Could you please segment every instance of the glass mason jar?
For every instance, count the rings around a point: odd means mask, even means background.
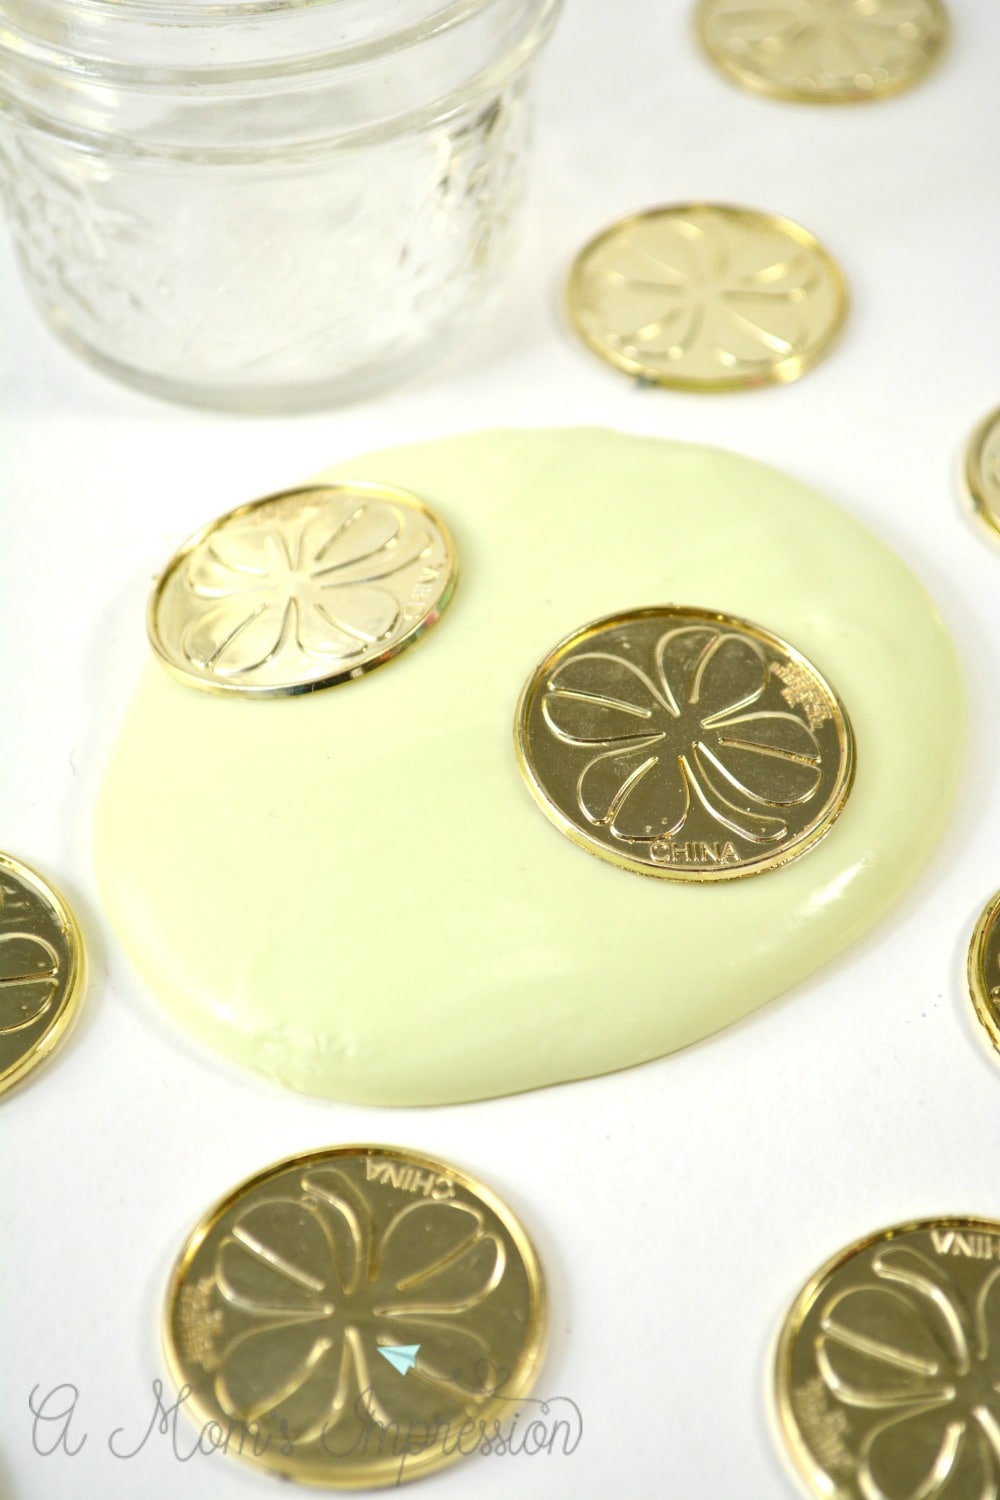
[[[6,0],[0,0],[0,166],[7,209],[25,279],[46,317],[65,341],[105,370],[162,395],[234,409],[289,409],[352,397],[402,378],[445,354],[477,324],[493,299],[522,189],[528,66],[553,25],[561,0]]]

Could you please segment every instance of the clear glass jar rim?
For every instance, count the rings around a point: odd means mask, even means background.
[[[131,20],[158,24],[173,22],[180,25],[210,22],[242,22],[256,17],[331,12],[344,8],[344,0],[48,0],[51,7],[77,17],[90,17],[127,22]],[[471,15],[489,7],[491,0],[443,0],[440,11],[434,13],[444,21]],[[368,0],[373,9],[380,0]]]
[[[106,68],[109,76],[160,81],[258,74],[337,70],[392,56],[448,32],[468,29],[495,11],[518,15],[510,35],[529,34],[537,24],[541,40],[548,30],[544,20],[563,0],[6,0],[0,0],[0,55],[30,58],[45,68],[92,76]],[[189,31],[212,37],[223,48],[242,36],[238,60],[227,53],[191,58],[185,38]],[[173,45],[186,50],[165,57],[162,48]]]
[[[61,0],[65,10],[102,16],[132,16],[146,20],[155,17],[175,17],[179,20],[235,18],[240,21],[259,14],[331,10],[341,4],[343,0]],[[483,0],[455,0],[454,9],[475,9],[489,0]]]
[[[93,151],[243,161],[277,152],[298,158],[342,145],[359,145],[442,121],[502,87],[526,66],[550,31],[563,0],[223,0],[220,6],[198,0],[0,0],[0,116],[18,117],[25,125],[74,139]]]

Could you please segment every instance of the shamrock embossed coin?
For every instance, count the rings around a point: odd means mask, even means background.
[[[601,619],[571,634],[547,655],[527,683],[517,709],[515,736],[520,767],[535,799],[554,824],[585,849],[630,870],[682,880],[724,879],[770,869],[800,855],[827,832],[846,802],[854,772],[853,734],[846,712],[830,685],[798,651],[759,626],[725,615],[684,607],[639,609]]]
[[[654,209],[619,221],[597,236],[579,254],[570,273],[567,292],[569,319],[591,350],[618,369],[654,384],[696,391],[726,391],[795,380],[828,352],[840,332],[847,310],[847,289],[836,262],[807,230],[784,218],[748,209],[715,204],[695,203]]]
[[[184,1407],[203,1430],[230,1436],[226,1450],[289,1479],[334,1488],[385,1487],[432,1473],[508,1430],[538,1372],[544,1340],[545,1300],[541,1270],[533,1247],[518,1220],[489,1190],[449,1164],[407,1150],[365,1144],[327,1149],[278,1162],[237,1187],[194,1228],[172,1273],[166,1301],[164,1338],[168,1364],[179,1388],[190,1392]]]
[[[45,1059],[63,1039],[74,1020],[84,988],[85,962],[81,936],[72,913],[56,891],[20,861],[0,853],[0,1092],[10,1087]]]
[[[970,944],[967,968],[968,983],[975,1010],[994,1047],[1000,1052],[1000,892],[988,902],[977,923]]]
[[[173,673],[197,687],[257,696],[282,696],[307,692],[351,680],[394,657],[435,623],[451,598],[457,572],[454,549],[444,524],[416,497],[399,489],[361,483],[329,483],[282,492],[242,506],[203,528],[180,548],[157,583],[148,606],[148,633],[156,654]]]
[[[826,103],[854,102],[898,93],[917,84],[938,61],[948,36],[948,15],[942,0],[700,0],[697,12],[698,33],[709,57],[722,72],[747,89],[794,101]]]
[[[1000,1222],[980,1218],[944,1217],[899,1225],[871,1235],[836,1255],[812,1277],[792,1306],[780,1335],[776,1365],[776,1404],[781,1432],[796,1466],[812,1495],[830,1500],[977,1500],[996,1493],[1000,1474],[997,1406],[1000,1370]]]
[[[969,442],[965,464],[965,479],[975,513],[990,529],[995,537],[1000,531],[1000,408],[990,414],[977,428]]]

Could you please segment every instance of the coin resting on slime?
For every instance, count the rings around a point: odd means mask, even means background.
[[[434,624],[451,597],[456,575],[454,552],[444,525],[414,496],[397,489],[362,484],[305,486],[244,505],[203,528],[180,548],[153,589],[147,627],[153,648],[168,669],[188,683],[213,691],[262,696],[292,695],[346,682],[390,660]]]
[[[589,624],[557,645],[536,669],[520,697],[515,726],[516,751],[528,787],[547,816],[580,846],[626,869],[682,880],[728,878],[769,870],[804,852],[827,832],[844,807],[854,773],[853,733],[843,705],[813,666],[785,642],[750,622],[693,608],[665,607],[631,611]]]
[[[963,756],[964,696],[955,651],[931,601],[910,571],[855,520],[791,478],[729,453],[584,429],[474,434],[372,455],[322,476],[396,486],[420,497],[452,532],[463,580],[435,628],[393,662],[329,691],[260,700],[195,691],[150,662],[135,690],[100,796],[95,837],[98,875],[106,909],[149,992],[202,1041],[283,1085],[328,1096],[377,1103],[430,1103],[480,1098],[628,1066],[707,1036],[805,978],[868,929],[916,875],[946,819]],[[647,879],[588,855],[542,816],[519,771],[511,733],[519,691],[551,647],[590,620],[667,603],[715,608],[765,628],[819,670],[846,708],[857,747],[857,775],[841,814],[819,841],[786,864],[741,879],[694,881]]]

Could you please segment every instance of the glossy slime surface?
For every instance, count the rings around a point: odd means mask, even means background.
[[[202,1041],[287,1087],[334,1098],[380,1104],[433,1104],[485,1098],[627,1067],[705,1038],[806,978],[871,927],[915,877],[944,827],[961,768],[965,697],[955,651],[931,600],[905,565],[848,515],[786,476],[734,454],[586,429],[474,434],[376,454],[331,468],[323,477],[390,483],[416,492],[448,522],[459,553],[460,582],[445,617],[417,647],[353,684],[298,698],[257,701],[216,697],[174,681],[151,659],[129,707],[99,801],[95,837],[98,875],[111,923],[152,994]],[[539,813],[520,777],[512,746],[513,713],[521,686],[547,650],[578,625],[621,609],[670,602],[720,609],[759,623],[802,650],[841,694],[857,737],[857,778],[845,809],[821,843],[785,867],[735,881],[692,885],[658,881],[612,867],[573,845]]]

